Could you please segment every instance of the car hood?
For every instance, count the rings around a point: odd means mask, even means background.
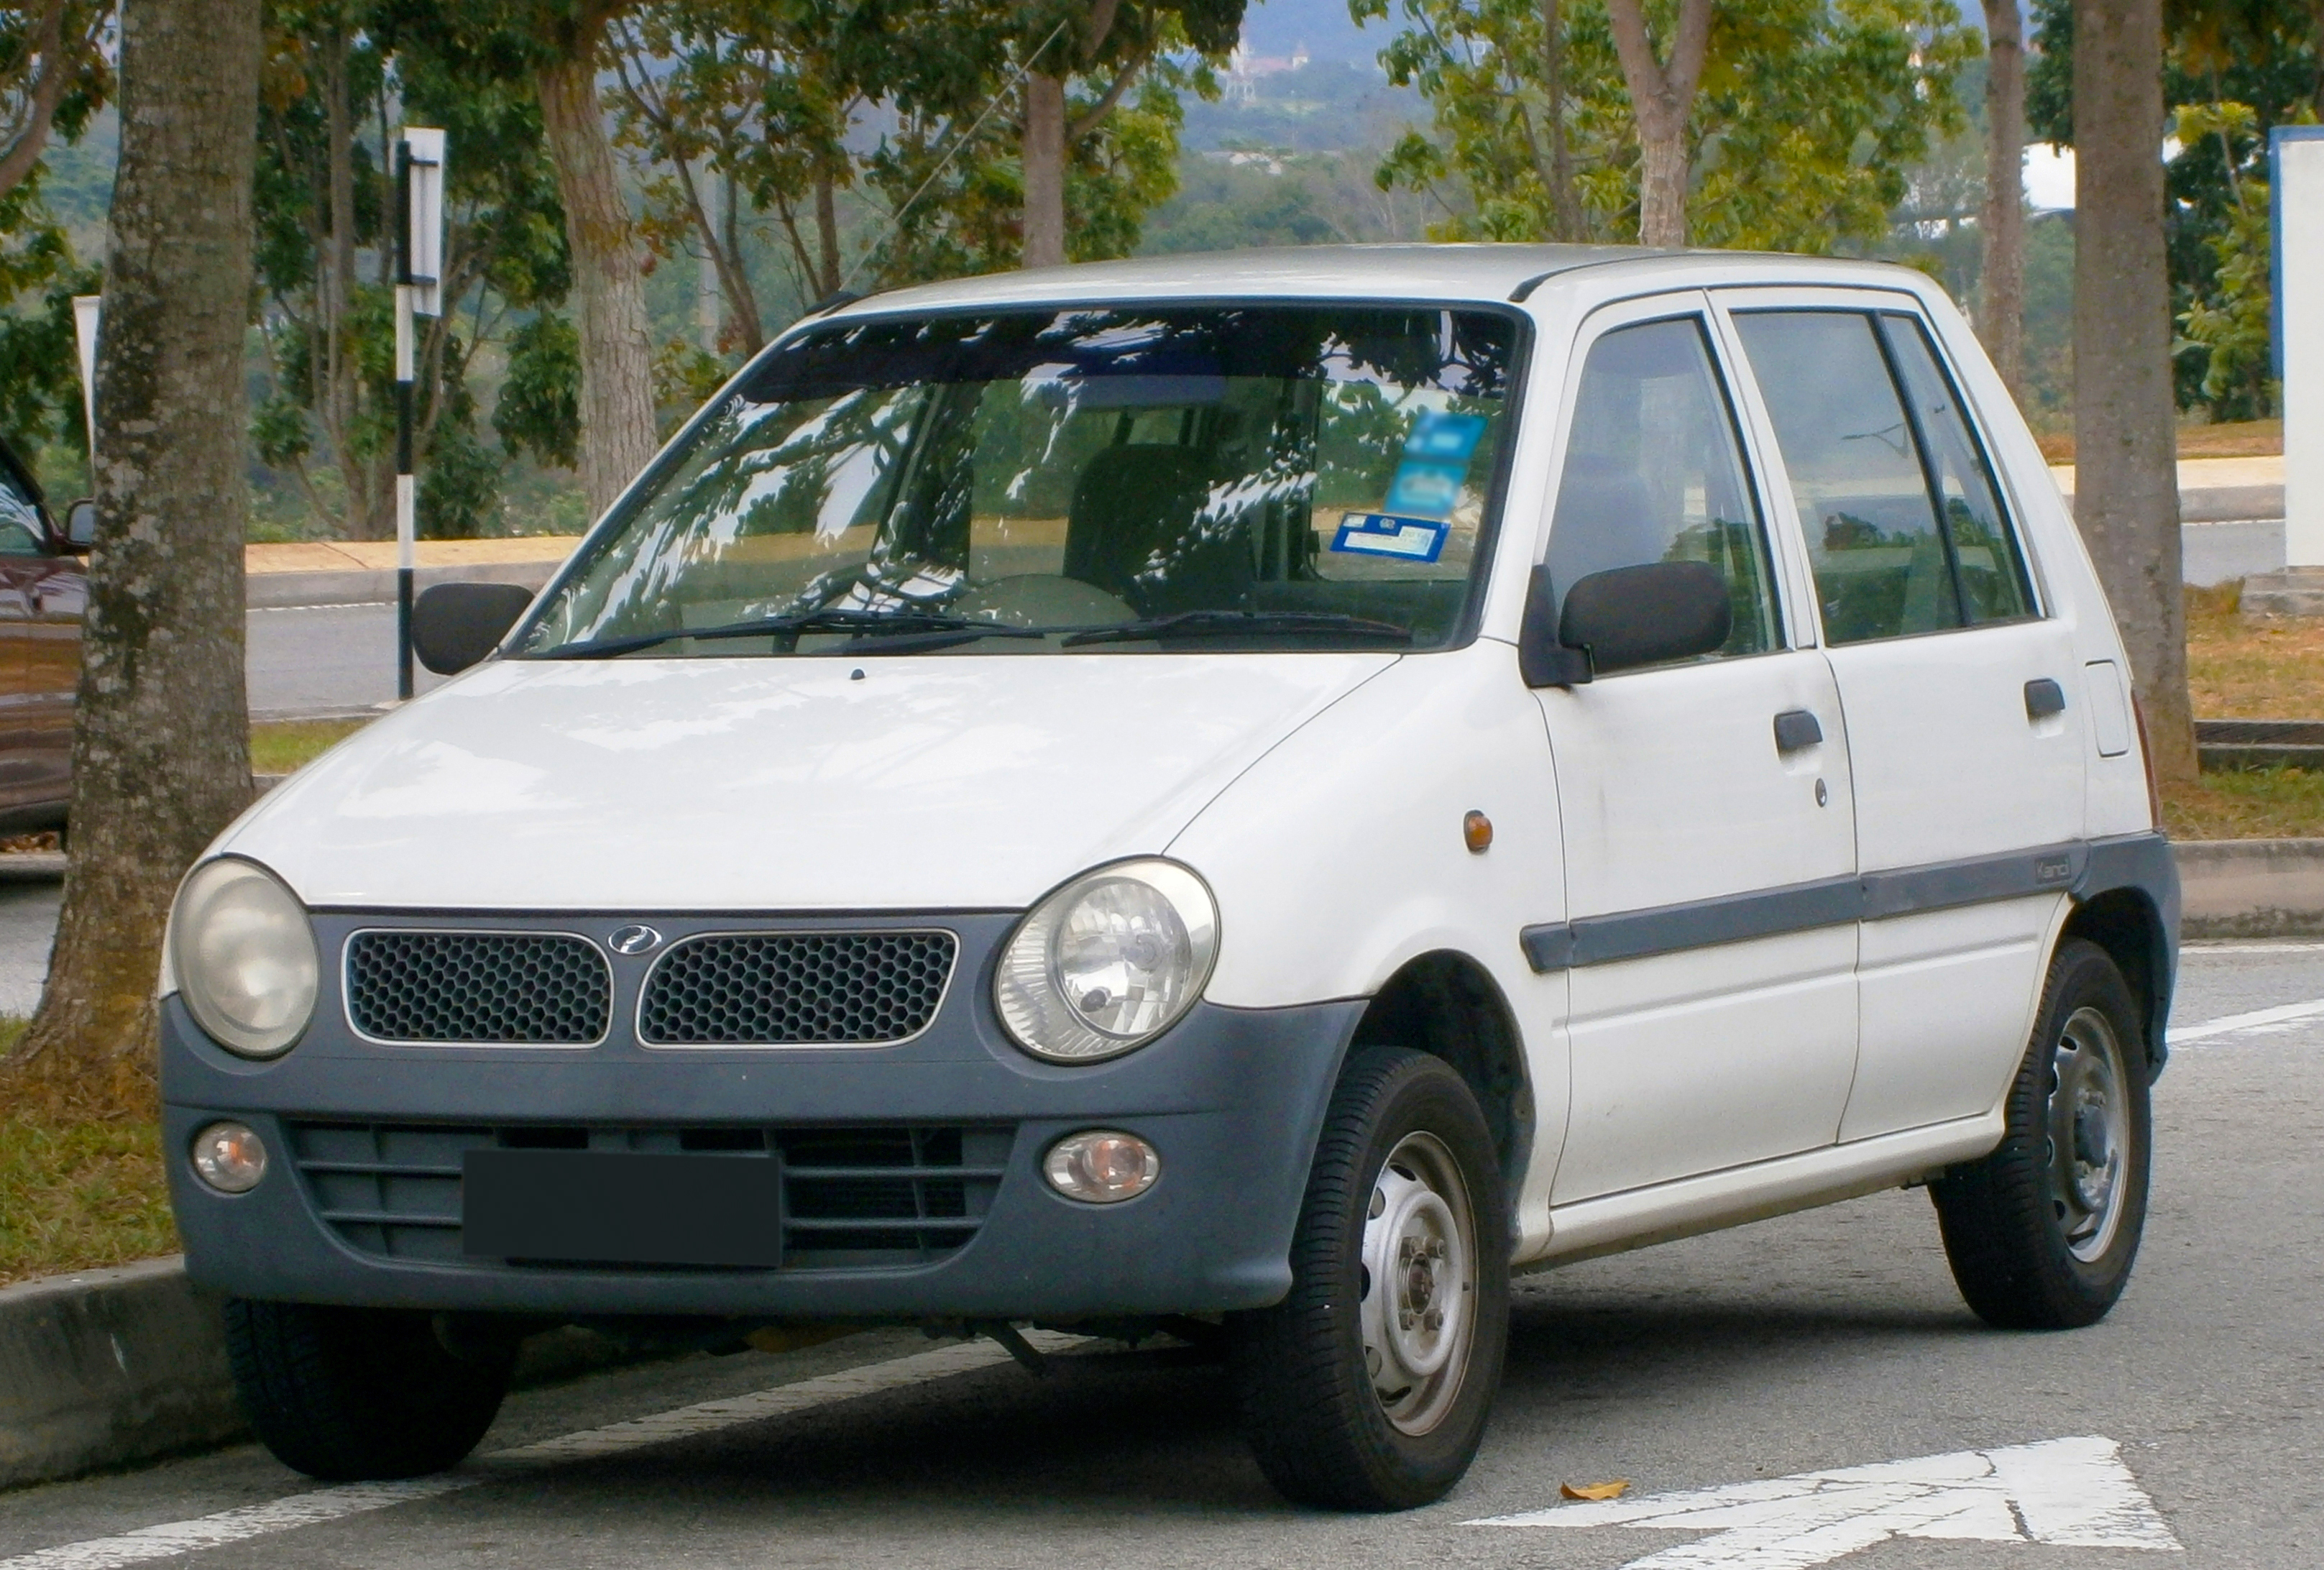
[[[1160,850],[1223,786],[1283,737],[1397,659],[1389,653],[1106,654],[835,659],[701,659],[493,662],[383,719],[281,785],[223,836],[218,846],[267,864],[314,907],[707,911],[1017,908],[1094,863]]]

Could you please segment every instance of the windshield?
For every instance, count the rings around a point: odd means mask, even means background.
[[[1441,647],[1455,634],[1470,590],[1506,425],[1517,326],[1498,313],[1325,306],[1129,307],[837,323],[779,345],[659,462],[526,630],[517,651],[537,657],[1054,652],[1220,644],[1260,648]]]

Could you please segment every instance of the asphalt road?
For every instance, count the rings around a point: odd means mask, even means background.
[[[390,604],[255,609],[247,613],[246,669],[250,709],[255,717],[286,717],[357,712],[393,699],[396,695],[395,608]],[[417,690],[426,692],[443,679],[417,669]]]
[[[1953,1292],[1924,1195],[1904,1191],[1528,1279],[1519,1284],[1507,1379],[1483,1452],[1465,1484],[1441,1505],[1396,1517],[1347,1518],[1293,1510],[1273,1496],[1237,1442],[1219,1372],[1181,1352],[1063,1354],[1041,1381],[1003,1363],[927,1378],[927,1341],[884,1331],[784,1356],[694,1357],[516,1395],[483,1448],[486,1454],[774,1386],[788,1394],[526,1455],[488,1457],[406,1503],[318,1491],[252,1447],[0,1497],[0,1568],[74,1567],[125,1563],[116,1534],[288,1499],[197,1530],[247,1536],[171,1564],[308,1567],[868,1565],[945,1567],[1499,1565],[1774,1570],[1823,1562],[1879,1567],[2307,1566],[2323,1561],[2324,1307],[2316,1262],[2324,1256],[2324,943],[2190,949],[2175,1030],[2319,1000],[2313,1014],[2211,1031],[2182,1045],[2157,1088],[2155,1186],[2144,1251],[2127,1296],[2102,1325],[2064,1334],[1997,1334],[1970,1318]],[[1472,1525],[1478,1519],[1556,1507],[1560,1484],[1623,1477],[1641,1495],[2082,1436],[2111,1440],[2175,1560],[2132,1548],[1895,1537],[1840,1558],[1702,1529]]]

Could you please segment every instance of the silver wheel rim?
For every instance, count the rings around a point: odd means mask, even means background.
[[[2091,1264],[2105,1256],[2118,1230],[2131,1140],[2126,1064],[2118,1036],[2106,1016],[2094,1007],[2078,1009],[2066,1022],[2053,1048],[2047,1126],[2051,1200],[2068,1248],[2077,1260]]]
[[[1463,1381],[1472,1338],[1477,1298],[1475,1228],[1459,1165],[1441,1140],[1416,1131],[1400,1141],[1383,1163],[1370,1197],[1363,1237],[1360,1325],[1367,1367],[1376,1397],[1390,1424],[1406,1435],[1425,1435],[1444,1418]]]

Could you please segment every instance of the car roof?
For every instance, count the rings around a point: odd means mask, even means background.
[[[1003,272],[900,288],[839,306],[817,319],[1021,305],[1080,304],[1112,300],[1298,298],[1496,303],[1526,300],[1537,290],[1578,273],[1616,271],[1648,286],[1704,287],[1724,282],[1926,286],[1925,275],[1895,264],[1732,251],[1670,251],[1633,246],[1490,244],[1326,245],[1165,255]]]

